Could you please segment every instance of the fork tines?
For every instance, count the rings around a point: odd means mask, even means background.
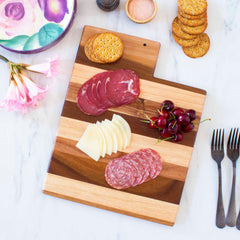
[[[216,130],[214,129],[212,137],[212,141],[211,146],[212,151],[219,151],[224,150],[224,129],[218,129]]]
[[[235,149],[239,148],[239,143],[240,139],[239,128],[234,128],[234,129],[233,131],[233,127],[230,132],[230,133],[227,145],[228,149]]]

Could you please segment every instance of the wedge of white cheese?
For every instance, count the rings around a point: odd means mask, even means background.
[[[112,121],[106,119],[100,123],[99,121],[95,124],[89,124],[80,140],[79,141],[76,146],[78,148],[95,160],[98,161],[100,157],[105,157],[106,154],[110,155],[117,152],[117,151],[121,151],[126,148],[130,144],[131,136],[131,130],[129,125],[125,119],[118,115],[114,114],[112,120]]]

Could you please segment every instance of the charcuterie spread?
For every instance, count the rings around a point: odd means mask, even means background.
[[[77,144],[76,147],[83,151],[93,159],[97,161],[99,160],[100,156],[103,157],[107,154],[110,155],[117,152],[117,151],[121,151],[126,148],[130,144],[131,136],[131,130],[129,125],[126,120],[119,115],[114,114],[111,121],[107,119],[101,122],[97,122],[96,124],[89,124],[85,131],[83,135]]]
[[[94,76],[89,80],[84,83],[80,88],[78,92],[77,99],[78,106],[85,114],[90,115],[96,116],[100,115],[105,112],[108,108],[120,106],[124,104],[128,104],[136,100],[140,93],[139,78],[136,73],[130,70],[121,69],[116,71],[108,71],[98,74]]]
[[[114,159],[109,162],[105,170],[105,177],[108,184],[112,187],[118,189],[124,189],[136,186],[155,178],[158,176],[162,168],[162,162],[160,157],[158,153],[151,149],[141,149],[141,150],[125,155],[119,158]]]

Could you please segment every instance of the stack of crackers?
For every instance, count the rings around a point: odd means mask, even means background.
[[[111,63],[116,61],[122,56],[123,52],[123,44],[120,38],[114,34],[112,33],[100,33],[102,34],[97,34],[89,38],[86,43],[84,47],[84,50],[87,57],[90,61],[103,64],[106,63]]]
[[[175,42],[181,46],[185,54],[190,57],[195,58],[201,57],[205,55],[208,51],[210,46],[210,41],[208,35],[204,31],[206,30],[208,22],[207,21],[207,0],[178,0],[178,16],[174,20],[172,24],[172,35]]]

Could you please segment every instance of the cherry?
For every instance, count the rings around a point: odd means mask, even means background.
[[[186,132],[190,132],[194,129],[194,125],[191,121],[188,125],[183,126],[183,131]]]
[[[180,114],[178,117],[178,123],[184,126],[189,124],[190,122],[190,118],[185,114]]]
[[[183,140],[183,134],[181,132],[177,132],[174,136],[175,137],[171,140],[174,142],[179,142]]]
[[[156,123],[156,122],[158,118],[156,117],[151,117],[150,119],[151,121],[149,123],[149,127],[153,129],[156,129],[157,128]]]
[[[170,134],[176,134],[177,133],[179,128],[179,124],[175,121],[171,121],[168,125],[167,130]]]
[[[160,113],[159,111],[159,117],[163,116],[164,117],[167,119],[169,119],[170,115],[169,112],[168,112],[164,110],[163,109]]]
[[[162,137],[164,138],[168,138],[172,136],[173,135],[169,133],[167,129],[164,129],[160,132]]]
[[[173,110],[174,106],[173,102],[169,100],[165,100],[162,104],[162,109],[166,111],[170,111]]]
[[[196,111],[191,109],[186,111],[186,115],[189,116],[190,120],[192,121],[196,119]]]
[[[176,108],[175,110],[174,108],[173,114],[177,117],[182,114],[184,114],[184,110],[181,108]]]
[[[162,129],[166,128],[167,124],[167,118],[163,117],[165,116],[160,116],[156,122],[157,126]]]

